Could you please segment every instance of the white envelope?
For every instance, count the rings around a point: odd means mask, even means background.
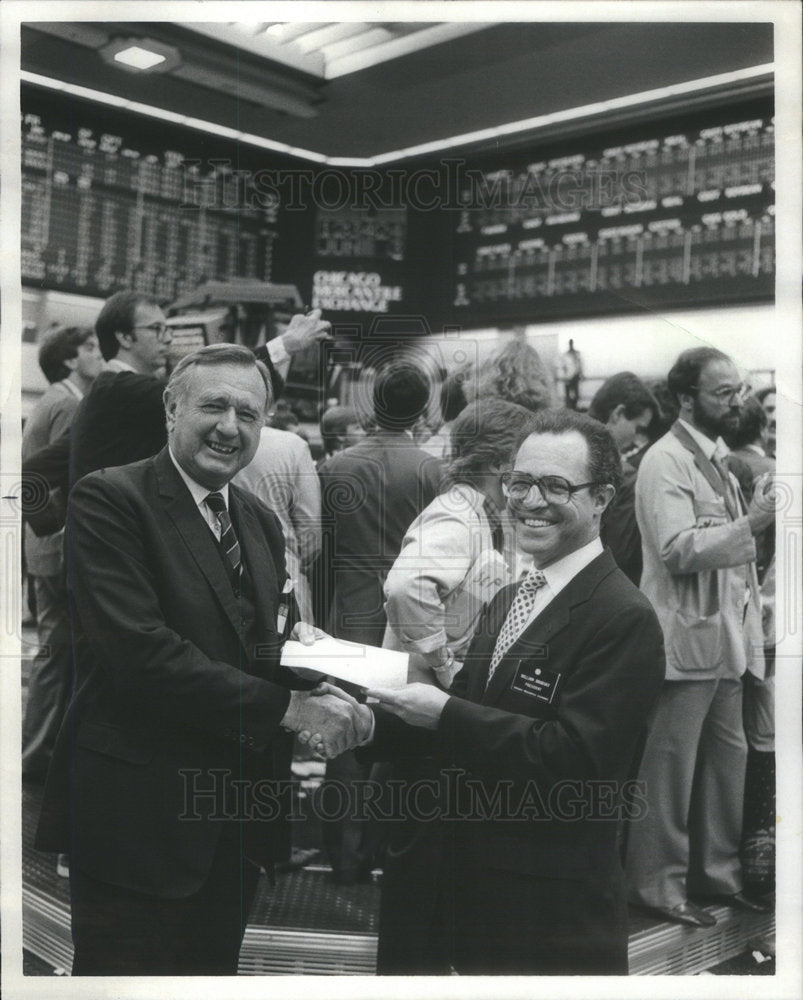
[[[290,639],[285,643],[280,663],[302,675],[313,676],[324,674],[365,687],[400,688],[406,686],[408,673],[408,653],[342,640],[328,636],[317,640],[311,647]]]

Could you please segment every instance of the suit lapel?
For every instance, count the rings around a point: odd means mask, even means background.
[[[155,458],[155,468],[159,492],[166,513],[184,542],[190,555],[208,582],[223,610],[238,634],[240,630],[240,618],[237,601],[213,534],[200,513],[189,491],[176,470],[166,448]]]
[[[229,490],[229,498],[233,521],[239,538],[243,558],[251,578],[254,594],[255,615],[263,630],[275,631],[278,610],[275,599],[279,589],[274,562],[264,531],[256,516],[243,498],[240,490],[230,485]]]
[[[520,660],[543,660],[546,667],[549,657],[549,642],[570,624],[572,608],[588,600],[601,579],[615,569],[615,563],[609,551],[605,550],[578,573],[544,609],[511,646],[498,665],[486,690],[480,692],[480,700],[486,704],[495,704],[510,685]],[[492,647],[480,675],[485,686]],[[512,601],[512,594],[498,625],[500,629]]]
[[[676,421],[670,430],[680,442],[693,456],[696,466],[712,488],[726,502],[726,506],[730,509],[724,483],[718,471],[711,461],[703,452],[699,445],[680,422]]]

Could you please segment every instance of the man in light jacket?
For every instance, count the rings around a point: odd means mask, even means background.
[[[640,586],[657,611],[666,644],[666,681],[653,716],[639,776],[646,786],[648,815],[630,828],[627,865],[632,901],[650,908],[666,919],[693,926],[712,926],[716,921],[714,915],[689,901],[689,895],[763,913],[768,907],[744,895],[738,851],[741,834],[746,748],[742,717],[742,677],[746,671],[763,677],[764,664],[755,539],[773,520],[771,479],[762,478],[748,507],[724,461],[727,451],[720,436],[737,426],[744,390],[732,360],[712,347],[684,351],[668,374],[668,385],[680,404],[679,418],[667,434],[650,449],[640,466],[636,486],[636,516],[642,539],[644,569]]]

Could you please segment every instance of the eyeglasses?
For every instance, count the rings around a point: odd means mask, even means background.
[[[503,491],[504,495],[518,502],[524,502],[528,500],[534,487],[538,489],[541,496],[545,502],[560,505],[564,505],[568,503],[572,494],[584,488],[597,485],[595,481],[573,485],[561,476],[549,476],[538,479],[522,473],[512,472],[505,472],[501,477]]]
[[[164,323],[155,322],[147,325],[134,325],[132,329],[144,329],[152,331],[157,339],[161,344],[172,340],[172,329]]]
[[[730,401],[734,396],[741,401],[746,397],[750,390],[750,386],[744,383],[736,387],[726,386],[713,391],[705,390],[710,395],[722,402]],[[700,391],[700,386],[693,386],[692,389]]]

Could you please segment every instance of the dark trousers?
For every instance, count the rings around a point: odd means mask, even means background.
[[[623,880],[614,878],[596,884],[559,878],[543,878],[523,873],[469,867],[454,875],[454,909],[455,931],[452,945],[455,969],[462,975],[628,975],[628,917]]]
[[[233,826],[224,830],[206,882],[196,894],[179,900],[149,896],[97,881],[75,869],[71,871],[72,933],[74,946],[73,975],[236,975],[239,952],[256,889],[259,871],[251,862],[241,856],[238,829]]]

